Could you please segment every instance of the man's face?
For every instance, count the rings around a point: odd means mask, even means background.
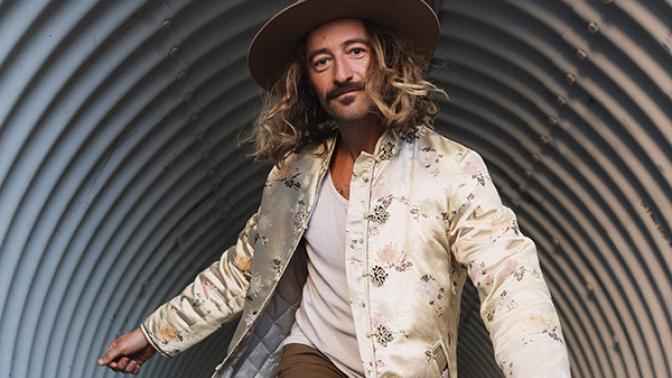
[[[307,37],[307,70],[309,78],[324,110],[337,121],[351,122],[364,118],[372,107],[372,103],[363,91],[364,81],[371,58],[369,43],[369,37],[361,20],[357,19],[338,19],[321,25],[311,31]]]

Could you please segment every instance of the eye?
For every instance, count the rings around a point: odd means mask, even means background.
[[[313,66],[317,68],[327,63],[328,59],[328,58],[324,57],[326,58],[321,58],[314,61]]]
[[[362,55],[365,51],[364,49],[359,47],[356,47],[352,49],[351,48],[351,52],[355,55]]]

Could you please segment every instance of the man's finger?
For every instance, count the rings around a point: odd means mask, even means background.
[[[129,360],[128,358],[124,356],[119,361],[118,367],[122,370],[126,369],[127,363],[128,365]]]
[[[132,360],[131,360],[125,368],[125,371],[129,373],[131,373],[134,371],[137,366],[136,362]]]

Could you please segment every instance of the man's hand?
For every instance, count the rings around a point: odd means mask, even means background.
[[[140,328],[138,328],[133,331],[122,335],[113,341],[105,353],[103,357],[98,360],[98,364],[102,366],[106,365],[115,371],[125,373],[131,373],[137,375],[142,364],[157,352],[146,339]]]

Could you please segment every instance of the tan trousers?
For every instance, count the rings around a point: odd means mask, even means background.
[[[297,377],[308,378],[342,378],[346,377],[327,357],[318,350],[307,345],[296,343],[289,343],[284,346],[282,350],[282,355],[277,370],[277,376],[280,378],[293,378]]]

